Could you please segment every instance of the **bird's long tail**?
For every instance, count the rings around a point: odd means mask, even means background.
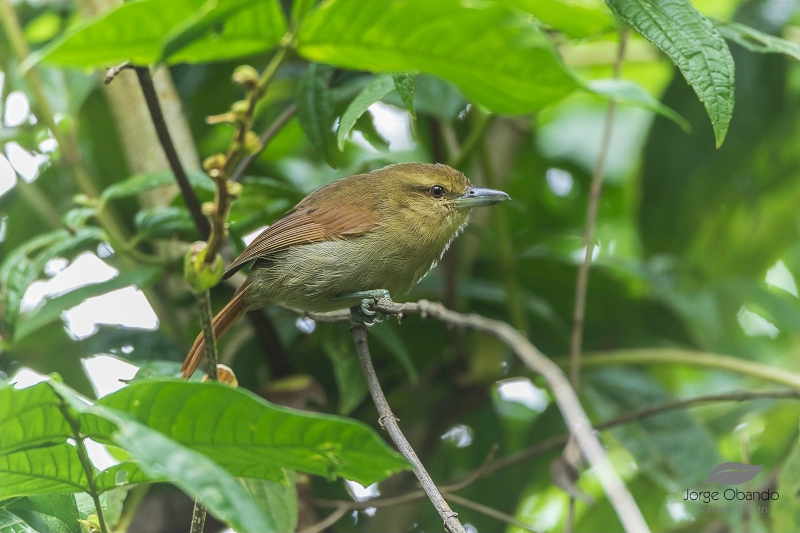
[[[221,337],[249,310],[249,306],[245,300],[245,295],[247,291],[242,287],[233,298],[212,320],[215,337],[217,340]],[[191,376],[199,365],[205,354],[205,337],[203,332],[199,333],[181,368],[183,377],[187,379]]]

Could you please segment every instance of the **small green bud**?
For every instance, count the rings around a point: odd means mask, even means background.
[[[242,186],[239,182],[228,181],[226,185],[228,194],[232,197],[237,198],[239,197],[242,191]]]
[[[258,152],[261,148],[262,144],[259,137],[256,133],[252,131],[248,131],[245,136],[244,143],[244,148],[247,152],[252,153]]]
[[[231,111],[235,114],[238,119],[243,119],[247,114],[249,110],[250,105],[248,101],[244,100],[240,100],[233,103],[231,107]]]
[[[81,206],[88,207],[97,207],[100,205],[100,201],[85,194],[77,194],[72,197],[74,203]]]
[[[215,213],[216,209],[216,205],[214,202],[208,201],[210,202],[204,202],[201,206],[201,210],[204,215],[209,216],[213,215]]]
[[[96,514],[88,515],[86,520],[78,519],[78,522],[84,526],[84,529],[90,533],[98,533],[103,529],[101,529],[98,516]]]
[[[221,153],[217,153],[210,156],[206,158],[203,162],[203,169],[207,172],[224,168],[226,161],[225,155]]]
[[[224,273],[223,262],[221,257],[218,253],[211,264],[206,264],[207,243],[199,241],[192,244],[185,257],[184,264],[184,277],[187,283],[195,294],[199,294],[210,289],[219,283]]]
[[[257,87],[259,77],[256,69],[248,65],[242,65],[236,68],[232,76],[233,82],[247,89],[252,89]]]

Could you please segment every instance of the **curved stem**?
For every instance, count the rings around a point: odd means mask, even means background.
[[[207,239],[210,232],[210,223],[202,211],[201,204],[190,183],[171,136],[160,105],[149,67],[135,67],[134,69],[137,75],[148,110],[159,140],[182,195],[187,208],[195,225],[203,238]]]
[[[402,455],[411,463],[414,472],[428,497],[436,509],[443,521],[446,530],[451,533],[465,533],[465,529],[445,500],[399,427],[397,419],[393,414],[380,385],[372,364],[367,341],[368,328],[362,323],[354,321],[351,329],[353,336],[361,368],[367,382],[369,391],[379,413],[379,422],[382,428],[386,430]],[[357,313],[358,308],[354,308],[353,313]]]
[[[60,399],[60,409],[65,419],[68,423],[72,431],[77,453],[82,467],[86,476],[90,491],[89,492],[95,506],[101,533],[109,533],[108,528],[100,500],[100,495],[98,491],[94,474],[94,467],[89,458],[88,454],[84,441],[84,436],[81,434],[79,422],[72,417],[67,404],[63,399]]]
[[[729,371],[769,381],[800,390],[800,374],[783,369],[776,368],[730,356],[674,349],[654,349],[638,350],[634,349],[610,352],[597,352],[583,357],[582,367],[598,367],[623,364],[684,364],[696,367],[704,367]],[[562,366],[568,365],[568,361],[563,356],[552,360]]]
[[[579,389],[582,341],[589,273],[594,245],[594,235],[601,194],[604,168],[609,152],[615,114],[617,105],[616,100],[611,100],[608,105],[598,158],[593,172],[587,209],[584,236],[585,251],[583,261],[579,264],[577,274],[572,328],[570,340],[570,380],[573,387]],[[627,30],[623,29],[620,33],[620,38],[617,57],[614,69],[614,77],[618,79],[621,75],[621,67],[627,41]]]

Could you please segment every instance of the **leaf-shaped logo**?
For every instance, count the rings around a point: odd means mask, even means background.
[[[754,478],[762,469],[764,465],[752,465],[735,462],[727,462],[719,465],[712,470],[707,478],[701,485],[712,482],[728,485],[738,485],[746,482]]]

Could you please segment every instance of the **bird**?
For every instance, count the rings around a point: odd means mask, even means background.
[[[213,319],[213,330],[218,340],[248,311],[270,305],[279,305],[308,312],[326,312],[358,306],[365,298],[400,296],[411,290],[440,260],[452,242],[468,224],[473,208],[495,204],[511,198],[506,192],[473,186],[463,173],[444,164],[406,163],[397,164],[335,181],[311,193],[256,237],[226,269],[223,279],[227,279],[251,262],[249,274],[232,299]],[[205,354],[205,340],[202,331],[197,337],[182,366],[182,374],[186,379],[193,374]]]

